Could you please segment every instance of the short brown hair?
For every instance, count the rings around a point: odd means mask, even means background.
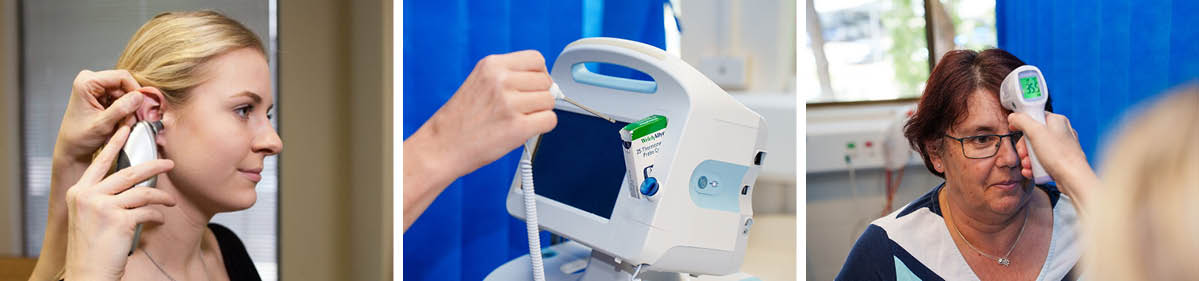
[[[1015,56],[1001,49],[988,49],[981,52],[970,50],[955,50],[947,52],[935,66],[928,79],[915,113],[905,125],[904,134],[913,149],[920,153],[928,170],[943,179],[945,175],[934,168],[930,156],[929,144],[936,140],[940,140],[949,128],[963,119],[969,113],[968,102],[970,95],[979,90],[985,90],[997,98],[1000,86],[1003,80],[1011,71],[1025,63]],[[1052,111],[1051,100],[1046,101],[1046,111]]]

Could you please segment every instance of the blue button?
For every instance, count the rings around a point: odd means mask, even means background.
[[[708,180],[706,176],[700,176],[697,184],[700,189],[704,189],[707,188],[708,184]]]
[[[659,185],[655,177],[650,177],[645,180],[641,186],[640,189],[641,194],[648,196],[652,196],[655,195],[659,188]]]

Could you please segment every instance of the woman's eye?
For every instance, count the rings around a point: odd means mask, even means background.
[[[244,106],[235,109],[235,113],[244,118],[248,117],[250,112],[251,110],[252,112],[252,106]]]

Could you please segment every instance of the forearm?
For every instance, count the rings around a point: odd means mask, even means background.
[[[1086,213],[1091,207],[1089,202],[1097,188],[1101,188],[1101,183],[1096,175],[1087,167],[1083,167],[1076,171],[1072,172],[1071,174],[1063,179],[1061,184],[1065,186],[1064,191],[1073,201],[1075,207],[1082,213]]]
[[[411,225],[427,208],[446,187],[456,179],[464,174],[461,161],[454,161],[454,151],[450,151],[444,144],[443,140],[438,139],[434,130],[424,126],[406,140],[403,145],[404,160],[403,167],[403,230],[406,231]]]
[[[67,247],[67,235],[68,219],[65,200],[65,191],[82,176],[89,163],[66,157],[62,157],[56,154],[52,159],[52,171],[48,214],[39,257],[29,280],[58,280],[64,267]]]
[[[60,224],[52,222],[54,218],[48,218],[46,229],[40,253],[33,271],[29,279],[31,281],[38,281],[59,280],[66,264],[67,238],[67,226],[65,222]]]
[[[1076,160],[1077,163],[1070,163],[1066,165],[1062,165],[1062,171],[1055,175],[1055,180],[1061,191],[1070,197],[1076,209],[1081,214],[1088,212],[1090,200],[1097,188],[1101,188],[1101,183],[1096,175],[1085,160]]]
[[[65,195],[67,189],[78,181],[91,163],[91,157],[80,159],[65,156],[61,156],[57,151],[52,158],[49,207],[51,222],[66,225],[67,221]]]

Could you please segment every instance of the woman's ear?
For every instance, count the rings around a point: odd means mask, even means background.
[[[165,94],[159,89],[152,87],[142,87],[137,90],[144,98],[140,108],[136,111],[137,119],[141,121],[154,121],[167,122],[164,119],[165,112],[164,108],[165,104]],[[159,127],[159,132],[155,137],[155,143],[160,148],[165,145],[165,138],[160,134],[167,126],[167,124],[162,124],[162,127]]]
[[[139,109],[135,112],[139,121],[156,121],[161,120],[164,111],[163,106],[165,103],[165,94],[157,88],[151,87],[143,87],[136,90],[144,97],[144,99]]]
[[[928,141],[925,145],[929,158],[933,165],[936,171],[944,174],[946,169],[942,153],[943,153],[943,148],[942,143],[938,143],[933,141]]]

